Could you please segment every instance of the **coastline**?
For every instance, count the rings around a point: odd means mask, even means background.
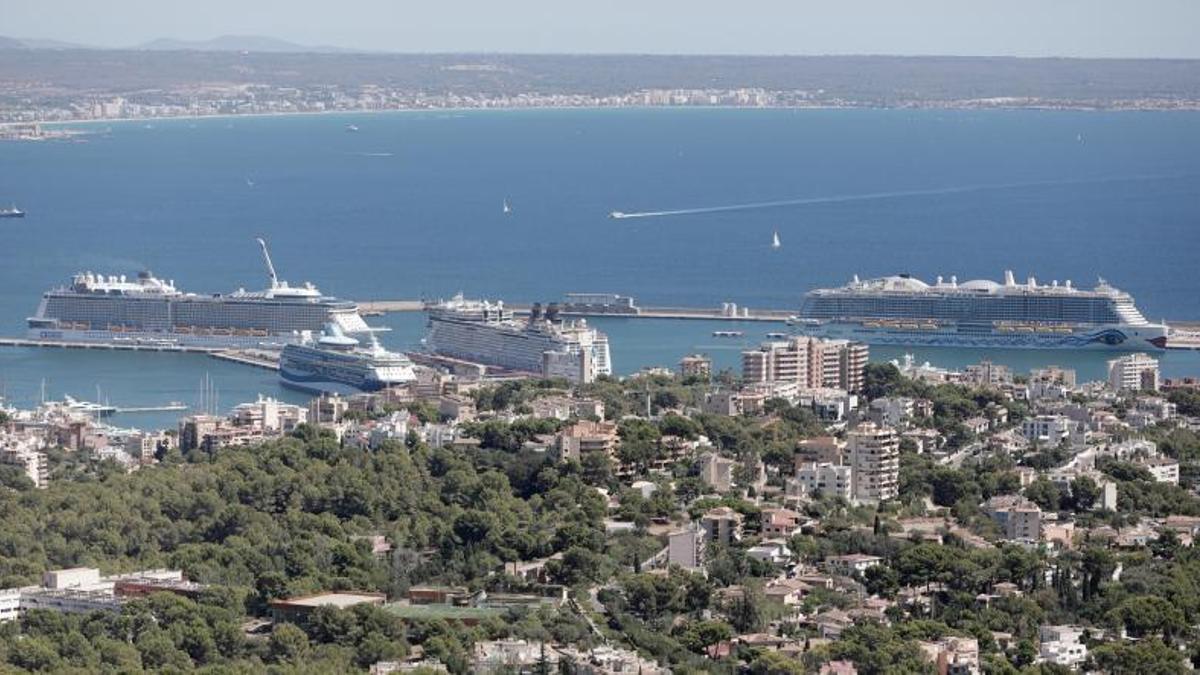
[[[55,128],[120,123],[144,123],[158,121],[187,121],[316,116],[352,116],[378,114],[444,113],[459,114],[470,112],[563,111],[573,110],[588,111],[728,110],[745,111],[904,111],[963,112],[998,111],[1083,112],[1140,112],[1157,113],[1180,112],[1200,113],[1200,101],[1187,101],[1176,107],[1144,106],[1052,105],[953,105],[949,104],[909,105],[816,105],[794,106],[680,105],[631,105],[615,106],[593,105],[482,106],[455,106],[449,107],[364,109],[198,114],[61,120],[0,122],[0,128],[31,125]],[[17,138],[9,140],[38,140],[35,138]]]

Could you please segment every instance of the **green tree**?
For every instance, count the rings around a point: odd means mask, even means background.
[[[1090,658],[1102,671],[1111,675],[1174,675],[1191,671],[1185,663],[1183,654],[1157,639],[1152,639],[1134,643],[1118,642],[1101,645],[1090,651]]]
[[[1071,481],[1070,485],[1071,499],[1073,503],[1074,510],[1079,511],[1091,510],[1101,495],[1101,489],[1090,476],[1083,475]]]
[[[1130,636],[1137,638],[1161,636],[1168,640],[1182,631],[1186,625],[1184,614],[1168,600],[1155,596],[1136,596],[1127,599],[1117,607],[1110,611],[1108,617],[1111,623],[1117,626],[1123,626]]]
[[[733,634],[730,625],[722,621],[699,621],[688,624],[679,637],[680,643],[693,652],[703,654],[707,648],[720,642],[729,640]]]
[[[58,651],[50,641],[46,638],[35,636],[27,636],[11,644],[7,659],[11,664],[28,671],[49,671],[59,669],[61,662]]]
[[[278,663],[285,663],[298,664],[303,662],[310,650],[308,637],[303,630],[291,623],[281,623],[274,627],[268,641],[268,655],[271,661]]]
[[[807,672],[802,663],[778,652],[766,651],[755,658],[749,665],[749,674],[754,675],[803,675]]]
[[[1056,512],[1060,510],[1062,502],[1062,493],[1060,488],[1054,483],[1044,478],[1040,478],[1026,487],[1024,493],[1025,497],[1039,506],[1043,511]]]

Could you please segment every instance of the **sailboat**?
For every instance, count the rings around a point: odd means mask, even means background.
[[[781,242],[778,231],[774,231],[771,246],[772,249],[779,249],[781,246]]]
[[[0,208],[0,218],[21,218],[25,217],[25,212],[20,209],[14,204],[9,207],[4,208]]]
[[[503,201],[502,211],[504,214],[508,214],[512,212],[511,206],[506,197]]]

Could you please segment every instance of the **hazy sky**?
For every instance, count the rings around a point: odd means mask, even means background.
[[[1200,57],[1200,0],[436,0],[0,0],[0,34],[28,38],[48,38],[108,46],[129,46],[160,37],[204,39],[223,34],[267,35],[296,42],[388,51],[593,52],[813,54],[936,54],[1113,57]]]

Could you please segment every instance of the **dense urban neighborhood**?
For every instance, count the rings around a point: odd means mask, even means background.
[[[1200,381],[1160,379],[1157,360],[1136,352],[1109,361],[1107,382],[1079,382],[1071,369],[1049,367],[1022,374],[985,360],[957,372],[917,362],[869,363],[865,344],[789,336],[743,352],[741,372],[716,371],[706,354],[687,355],[677,366],[578,383],[549,379],[483,380],[427,369],[412,383],[352,397],[320,396],[304,407],[262,397],[223,414],[192,414],[160,433],[119,429],[62,402],[0,414],[0,662],[36,672],[228,672],[735,673],[1177,673],[1199,664],[1200,557],[1191,546],[1200,529]]]

